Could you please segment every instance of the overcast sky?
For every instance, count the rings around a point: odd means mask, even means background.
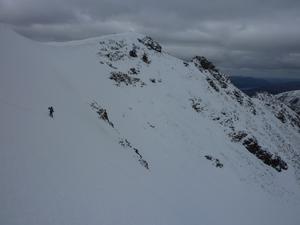
[[[300,78],[300,0],[0,0],[0,22],[11,24],[22,34],[34,39],[44,41],[61,41],[79,39],[114,33],[133,31],[149,35],[163,44],[171,54],[184,58],[190,58],[195,55],[204,55],[224,71],[233,75],[266,76],[289,77]]]

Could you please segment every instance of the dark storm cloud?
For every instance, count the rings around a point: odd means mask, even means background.
[[[250,1],[242,0],[159,0],[34,0],[0,0],[0,22],[12,24],[16,30],[29,37],[39,40],[55,40],[60,41],[78,39],[118,32],[134,31],[152,36],[164,44],[169,52],[183,58],[189,58],[195,55],[205,55],[225,71],[237,75],[286,76],[300,76],[300,31],[298,27],[300,23],[300,0],[254,0]]]

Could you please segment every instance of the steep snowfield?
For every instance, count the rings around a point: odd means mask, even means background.
[[[300,90],[294,90],[296,91],[292,91],[281,93],[275,96],[280,100],[283,101],[283,102],[297,113],[300,114]]]
[[[250,99],[229,83],[226,77],[212,70],[206,70],[199,65],[199,58],[187,63],[149,46],[142,35],[130,33],[74,42],[43,44],[26,39],[0,25],[0,213],[0,224],[11,225],[86,224],[90,225],[167,224],[173,225],[224,224],[261,224],[300,224],[299,118],[288,108],[278,103],[270,96],[261,95],[254,99]],[[51,104],[54,108],[54,119],[48,117],[48,108]],[[249,139],[253,140],[259,147],[249,144]],[[102,113],[106,108],[109,121]]]

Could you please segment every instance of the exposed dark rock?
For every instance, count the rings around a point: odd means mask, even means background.
[[[123,40],[121,41],[110,40],[107,40],[99,42],[100,47],[99,48],[100,51],[98,53],[99,56],[107,58],[108,60],[112,62],[120,60],[125,57],[126,53],[125,55],[123,49],[126,45],[126,44]]]
[[[294,117],[290,117],[289,119],[291,120],[291,124],[293,127],[297,127],[300,128],[300,117],[298,116]],[[300,133],[300,130],[297,131]]]
[[[127,148],[125,147],[132,148],[131,143],[126,139],[121,139],[119,142],[119,143],[121,146]]]
[[[133,150],[137,157],[140,164],[148,170],[149,170],[149,165],[147,161],[143,159],[143,157],[140,153],[138,149],[132,146],[130,142],[126,139],[121,139],[119,142],[120,145],[125,148],[129,148],[129,149]]]
[[[264,163],[269,166],[273,167],[275,169],[279,172],[280,172],[283,170],[287,170],[288,168],[288,166],[286,162],[282,160],[279,156],[273,154],[262,149],[255,138],[249,138],[245,140],[244,139],[243,144],[249,152],[253,154]]]
[[[208,160],[213,162],[215,167],[220,168],[224,167],[223,166],[223,165],[220,161],[220,160],[209,155],[205,155],[205,158]]]
[[[149,165],[147,161],[141,158],[139,160],[140,164],[148,170],[149,170]]]
[[[135,86],[138,84],[142,87],[146,85],[140,78],[130,76],[127,74],[120,72],[111,72],[111,74],[110,79],[115,81],[117,86],[121,86],[122,83],[126,85],[126,86],[130,85]]]
[[[280,111],[275,114],[275,115],[282,123],[286,123],[286,119],[283,111]]]
[[[234,90],[233,93],[235,97],[239,104],[243,105],[243,96],[240,91]]]
[[[225,127],[227,127],[231,129],[233,131],[235,130],[234,123],[235,119],[236,121],[237,119],[233,117],[227,117],[223,118],[223,119],[219,121],[219,125],[220,124]]]
[[[133,149],[137,155],[141,158],[142,157],[141,154],[140,154],[138,149],[137,148],[133,148]]]
[[[128,73],[134,75],[136,75],[140,73],[140,71],[138,69],[134,68],[130,68]]]
[[[206,155],[205,154],[205,158],[211,161],[212,160],[212,156]]]
[[[216,159],[216,163],[215,166],[219,168],[222,168],[223,166],[223,164],[218,161],[220,160]]]
[[[235,131],[237,132],[233,132],[228,135],[232,138],[232,141],[237,142],[239,142],[240,141],[248,135],[245,131]]]
[[[200,112],[203,111],[204,107],[202,106],[201,105],[201,99],[199,98],[191,98],[190,100],[192,103],[192,107],[196,112]]]
[[[137,49],[133,49],[129,51],[129,54],[130,56],[135,58],[138,57],[136,50]]]
[[[227,81],[228,83],[229,79],[229,78],[224,75],[220,74],[219,72],[211,71],[212,76],[216,79],[221,87],[221,88],[225,88],[224,89],[228,87]]]
[[[152,78],[149,79],[152,83],[156,83],[156,79]]]
[[[209,84],[215,91],[219,92],[219,89],[216,85],[212,79],[208,78],[206,79]]]
[[[142,39],[138,39],[139,42],[143,44],[150,50],[154,50],[155,51],[160,52],[162,51],[162,47],[161,46],[158,42],[154,40],[150,37],[147,36]]]
[[[211,62],[207,60],[204,56],[195,56],[193,59],[193,61],[198,68],[200,67],[206,70],[210,70],[212,71],[219,72],[218,69],[216,69],[215,65]]]
[[[144,53],[142,57],[143,62],[147,63],[145,64],[150,64],[151,61],[149,59],[146,53]]]
[[[155,128],[155,126],[148,122],[147,123],[151,128]]]
[[[222,89],[223,87],[224,89],[228,87],[229,78],[223,74],[222,75],[212,62],[208,61],[205,57],[201,56],[197,56],[193,58],[192,61],[197,68],[201,71],[203,70],[201,69],[208,70],[212,76],[216,79]]]
[[[296,98],[290,101],[290,103],[294,105],[295,104],[297,104],[300,100],[300,99]]]
[[[99,118],[107,122],[110,126],[114,127],[114,124],[109,120],[107,110],[99,105],[96,101],[95,101],[90,104],[90,105],[93,110],[96,111],[96,112],[99,116]]]
[[[252,98],[248,98],[246,102],[246,104],[250,109],[252,114],[255,115],[257,114],[255,107],[251,99]]]

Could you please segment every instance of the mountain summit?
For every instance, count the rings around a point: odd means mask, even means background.
[[[85,224],[94,225],[162,224],[166,225],[219,224],[288,224],[300,224],[300,120],[298,115],[271,95],[261,94],[253,98],[248,97],[231,83],[227,76],[223,74],[207,58],[198,56],[188,63],[169,55],[161,45],[150,37],[133,33],[114,35],[73,42],[44,44],[29,40],[1,26],[0,45],[0,177],[1,181],[0,196],[0,223],[12,225],[29,224]],[[48,110],[53,109],[50,118]]]

